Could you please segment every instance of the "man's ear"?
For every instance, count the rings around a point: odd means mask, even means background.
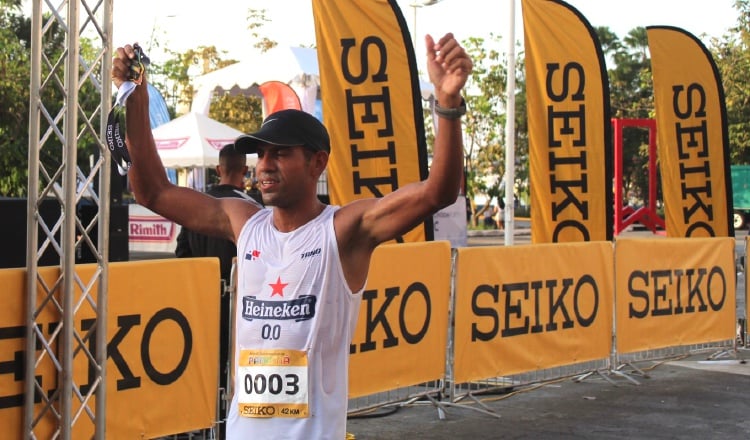
[[[315,178],[319,178],[322,174],[327,166],[328,160],[328,153],[321,151],[316,151],[313,155],[310,162],[312,166],[310,168],[311,172],[313,173]]]
[[[321,174],[325,169],[327,165],[329,157],[329,153],[322,151],[318,151],[315,155],[315,159],[316,169],[318,169]]]

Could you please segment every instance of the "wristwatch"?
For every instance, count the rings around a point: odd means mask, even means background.
[[[464,98],[462,98],[459,107],[453,108],[449,108],[441,107],[437,101],[435,101],[434,109],[436,114],[441,117],[447,119],[453,120],[460,119],[466,112],[466,104]]]

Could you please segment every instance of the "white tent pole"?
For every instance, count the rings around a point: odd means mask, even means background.
[[[508,60],[507,105],[505,133],[506,140],[505,169],[505,205],[504,214],[505,220],[504,245],[509,246],[514,244],[514,212],[515,208],[514,197],[515,165],[515,59],[515,0],[509,0],[508,50],[507,51]]]

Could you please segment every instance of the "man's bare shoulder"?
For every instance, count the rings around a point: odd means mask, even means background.
[[[263,208],[261,204],[251,198],[228,197],[220,199],[220,200],[225,210],[230,209],[248,213],[248,217]]]
[[[234,198],[221,198],[220,201],[222,209],[230,221],[232,232],[235,238],[238,236],[240,231],[244,225],[249,219],[263,208],[259,203],[252,199]]]

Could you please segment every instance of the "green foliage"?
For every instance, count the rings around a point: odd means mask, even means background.
[[[171,53],[172,57],[160,64],[152,63],[151,74],[151,83],[164,95],[172,113],[179,113],[179,109],[189,109],[196,91],[193,84],[193,78],[233,64],[235,60],[227,60],[222,58],[223,53],[213,46],[208,47],[199,47],[181,54]],[[210,104],[209,117],[244,132],[256,131],[262,121],[262,103],[258,90],[242,91],[235,93],[218,89]]]
[[[0,196],[15,197],[27,197],[30,103],[29,79],[31,75],[30,47],[31,23],[29,18],[22,16],[19,8],[0,5],[0,43],[3,48],[0,58]],[[52,176],[62,164],[62,141],[54,132],[63,133],[64,89],[64,63],[60,61],[64,56],[66,48],[66,34],[59,22],[46,15],[43,19],[45,24],[42,39],[42,50],[41,77],[46,80],[40,90],[39,101],[44,111],[38,110],[51,116],[40,118],[40,167]],[[80,68],[78,99],[78,128],[74,137],[78,150],[78,165],[83,168],[87,167],[89,156],[99,148],[101,93],[93,81],[98,72],[95,67],[91,69],[92,74],[84,75],[86,68],[82,64]],[[81,38],[80,43],[80,57],[86,63],[94,63],[99,49],[94,47],[89,39]],[[42,185],[49,183],[42,180]]]
[[[733,164],[750,164],[750,0],[736,0],[734,6],[738,13],[738,20],[736,26],[727,34],[720,39],[713,40],[711,51],[722,79],[725,94],[730,150],[730,159]]]
[[[488,40],[481,38],[470,38],[461,43],[474,62],[474,69],[465,87],[468,112],[463,119],[464,128],[465,178],[466,183],[465,192],[471,208],[473,224],[482,213],[478,211],[473,199],[478,195],[485,195],[489,199],[484,208],[500,195],[504,172],[506,168],[505,155],[506,142],[504,129],[507,116],[505,111],[506,107],[507,61],[503,57],[499,48],[501,41],[499,36],[491,35]],[[523,123],[518,127],[522,130],[527,124]]]
[[[27,180],[28,113],[29,93],[29,67],[28,50],[15,32],[18,30],[18,17],[4,11],[0,15],[0,45],[4,48],[0,54],[0,196],[24,196]]]
[[[611,117],[616,118],[638,119],[654,117],[653,86],[646,28],[640,27],[634,28],[621,40],[607,27],[597,27],[596,32],[608,65],[608,76],[610,87],[610,95]],[[644,203],[648,196],[648,130],[636,128],[628,128],[623,131],[623,153],[621,158],[623,170],[623,185],[625,194],[636,200],[638,204]]]
[[[262,52],[268,51],[279,44],[279,43],[262,35],[260,31],[265,24],[272,21],[266,17],[266,9],[259,9],[249,8],[247,19],[249,23],[248,28],[251,32],[251,36],[256,40],[253,44],[254,47]]]
[[[474,62],[474,69],[466,85],[467,114],[464,118],[465,177],[466,185],[465,191],[472,214],[472,225],[476,224],[490,204],[497,204],[492,201],[504,197],[504,175],[508,166],[513,166],[515,175],[514,194],[521,199],[528,197],[528,127],[526,113],[526,103],[524,69],[522,54],[516,56],[515,121],[516,129],[514,143],[515,164],[506,164],[506,141],[505,130],[507,114],[507,96],[508,62],[500,48],[501,40],[499,36],[491,35],[488,39],[478,38],[470,38],[461,43]],[[474,200],[477,195],[486,196],[487,202],[478,210]]]
[[[620,42],[615,34],[605,27],[596,29],[600,39],[606,39],[607,43],[602,42],[602,48],[606,56],[610,57],[614,64],[608,71],[610,86],[610,96],[612,117],[621,118],[644,118],[653,117],[653,90],[650,60],[648,52],[648,41],[645,27],[639,27],[632,29]]]
[[[193,82],[193,78],[228,66],[238,61],[230,59],[224,59],[225,53],[214,46],[202,46],[184,53],[167,52],[171,57],[160,64],[156,59],[150,70],[150,78],[152,83],[164,96],[173,113],[183,113],[179,110],[188,109],[196,92]],[[258,90],[224,91],[218,88],[210,104],[209,117],[244,132],[250,132],[258,129],[262,121],[262,101]],[[276,46],[278,43],[262,35],[261,30],[269,20],[265,15],[266,10],[258,10],[250,8],[248,15],[249,28],[255,41],[252,46],[264,51]],[[153,42],[158,46],[158,39]]]
[[[262,118],[262,100],[256,96],[251,96],[224,94],[213,99],[210,106],[209,116],[214,119],[232,127],[245,133],[254,132],[260,129]]]
[[[152,85],[164,96],[166,101],[174,110],[178,108],[189,108],[196,91],[193,85],[193,78],[233,64],[237,60],[224,59],[225,52],[219,50],[214,46],[200,46],[195,49],[191,49],[183,53],[167,51],[170,57],[164,61],[152,60],[152,64],[149,70],[149,79]]]

